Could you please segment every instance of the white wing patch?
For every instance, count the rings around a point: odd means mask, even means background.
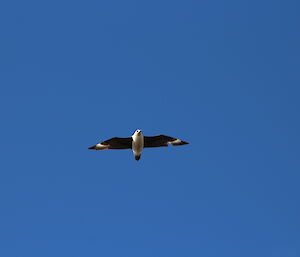
[[[181,145],[185,143],[181,140],[179,139],[176,139],[176,140],[168,142],[169,144],[176,145]]]
[[[102,150],[109,149],[109,145],[103,145],[100,143],[99,143],[94,146],[95,148],[93,149],[98,150]]]

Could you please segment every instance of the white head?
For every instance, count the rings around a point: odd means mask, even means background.
[[[136,135],[140,135],[142,131],[143,130],[138,129],[133,133]]]

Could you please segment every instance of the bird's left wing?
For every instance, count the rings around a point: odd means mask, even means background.
[[[154,136],[150,137],[144,136],[144,147],[165,147],[169,145],[167,144],[177,145],[181,145],[188,144],[188,142],[168,136],[162,135],[157,135],[159,136]]]

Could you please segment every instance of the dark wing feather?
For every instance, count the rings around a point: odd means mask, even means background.
[[[144,136],[144,147],[164,147],[168,146],[168,143],[172,143],[170,142],[174,141],[178,139],[171,137],[163,135],[157,135],[159,136],[154,136],[150,137]]]
[[[131,149],[132,147],[132,137],[123,138],[119,137],[116,137],[109,139],[101,143],[103,145],[107,145],[108,147],[108,149]]]

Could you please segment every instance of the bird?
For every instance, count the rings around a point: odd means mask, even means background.
[[[142,134],[142,130],[138,129],[137,128],[131,137],[114,137],[90,147],[87,149],[96,150],[119,149],[132,149],[135,160],[140,160],[143,148],[163,147],[167,147],[170,144],[175,146],[189,144],[189,143],[180,139],[164,135],[149,136],[145,136]]]

